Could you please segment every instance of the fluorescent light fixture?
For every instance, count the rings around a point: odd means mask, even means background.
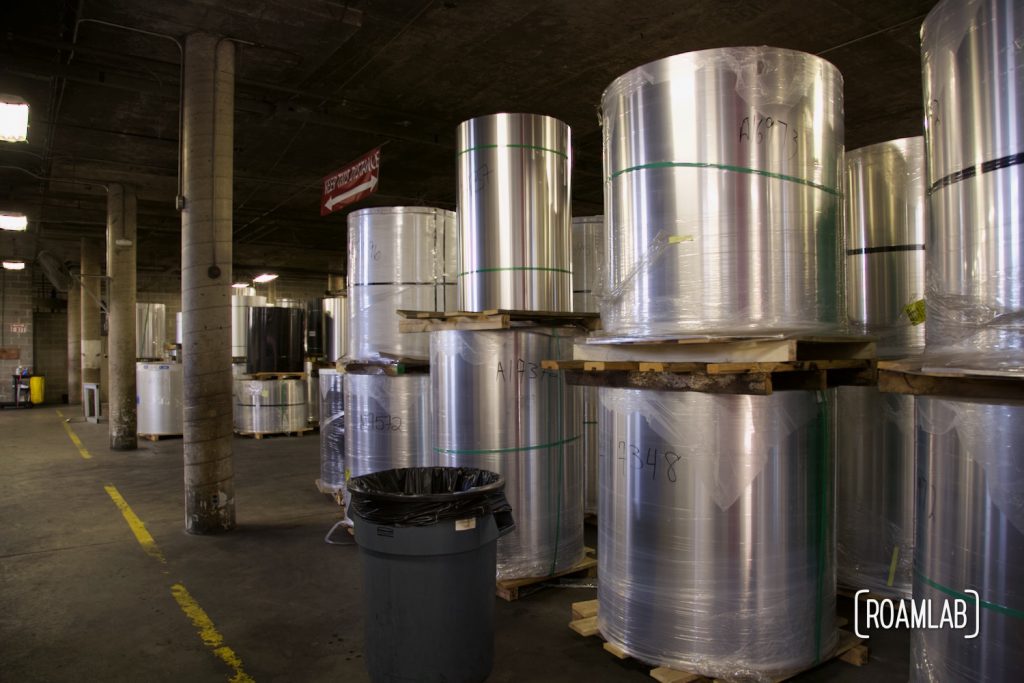
[[[250,287],[250,283],[238,282],[233,284],[232,283],[232,287],[238,289],[245,289]]]
[[[277,279],[278,275],[270,273],[265,273],[260,275],[253,278],[253,282],[258,283],[267,283]]]
[[[11,270],[22,270],[26,267],[24,261],[4,260],[2,265],[4,269]]]
[[[5,94],[0,96],[0,141],[11,142],[22,142],[27,141],[29,106],[22,98]]]
[[[0,229],[12,231],[25,231],[27,228],[27,218],[24,214],[18,213],[0,213]]]

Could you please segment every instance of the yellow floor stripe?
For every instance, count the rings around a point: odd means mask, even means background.
[[[91,459],[91,455],[71,428],[69,424],[62,419],[62,424],[69,437],[72,442],[78,449],[83,459]],[[63,419],[63,415],[60,410],[56,410],[57,414]]]
[[[212,653],[234,670],[234,676],[228,680],[232,683],[253,683],[254,679],[244,672],[241,660],[231,648],[224,644],[223,636],[218,632],[211,619],[190,594],[183,584],[178,583],[171,586],[171,591],[180,608],[198,630],[200,636],[206,646],[210,648]]]
[[[141,519],[133,511],[125,500],[113,485],[106,485],[104,489],[121,512],[136,538],[146,553],[166,565],[166,560],[153,538],[149,533]]]

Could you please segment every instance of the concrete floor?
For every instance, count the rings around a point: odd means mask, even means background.
[[[318,437],[234,440],[238,530],[222,536],[196,537],[183,532],[182,441],[141,442],[138,452],[110,452],[106,426],[83,423],[78,409],[61,408],[66,415],[76,415],[69,426],[91,456],[86,460],[71,440],[54,406],[0,413],[0,681],[243,681],[240,670],[256,681],[365,681],[357,548],[325,544],[323,536],[339,517],[337,507],[313,488],[319,472]],[[603,651],[599,639],[580,637],[567,628],[570,602],[596,597],[593,589],[548,588],[514,603],[497,602],[495,669],[489,681],[649,681],[648,668],[634,661],[619,661]],[[860,669],[836,660],[798,678],[805,681],[907,681],[907,633],[881,633],[871,639],[871,662]],[[113,486],[149,532],[165,563],[145,552],[106,488]],[[212,622],[201,635],[194,622],[198,607]],[[192,600],[186,613],[178,602],[185,590]],[[840,614],[851,611],[851,601],[840,599]]]

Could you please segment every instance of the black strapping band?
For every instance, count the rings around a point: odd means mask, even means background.
[[[370,282],[368,283],[353,283],[350,287],[386,286],[456,286],[457,283],[441,282]]]
[[[922,251],[926,249],[924,244],[906,244],[902,245],[882,246],[871,247],[867,247],[856,249],[848,249],[845,255],[850,256],[892,252]]]
[[[974,165],[950,174],[933,183],[928,191],[929,195],[943,188],[961,181],[975,177],[979,171],[978,166]],[[1024,152],[1006,156],[1001,158],[983,162],[980,166],[980,174],[988,173],[993,171],[1018,165],[1024,164]]]

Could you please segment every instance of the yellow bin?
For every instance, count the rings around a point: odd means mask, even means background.
[[[44,402],[45,382],[45,378],[42,376],[33,376],[29,379],[30,395],[30,399],[33,404],[41,404]]]

